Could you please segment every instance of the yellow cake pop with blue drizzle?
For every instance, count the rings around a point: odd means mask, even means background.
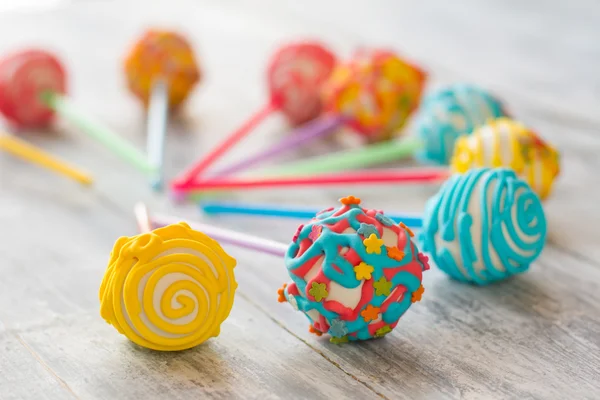
[[[173,351],[189,349],[219,334],[221,323],[229,316],[237,286],[234,276],[235,260],[226,253],[217,242],[204,234],[194,230],[183,222],[131,237],[120,237],[114,247],[100,289],[101,316],[121,333],[140,346],[161,351]]]
[[[457,140],[451,164],[453,171],[461,173],[475,167],[505,167],[513,169],[521,178],[527,182],[543,200],[550,194],[554,180],[560,174],[559,152],[550,144],[542,140],[531,130],[519,122],[506,118],[498,118],[477,129],[472,135],[462,137]]]

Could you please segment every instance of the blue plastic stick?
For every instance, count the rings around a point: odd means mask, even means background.
[[[285,207],[280,207],[272,205],[255,205],[220,202],[202,202],[198,204],[205,214],[238,214],[273,217],[304,219],[304,220],[313,218],[321,209]],[[411,228],[422,228],[422,218],[411,214],[390,214],[386,213],[386,215],[397,223],[402,222],[407,226]]]

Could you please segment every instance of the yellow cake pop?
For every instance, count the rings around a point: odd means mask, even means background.
[[[513,169],[521,178],[527,182],[542,199],[546,198],[550,193],[554,180],[560,172],[559,153],[554,147],[540,139],[534,132],[519,122],[503,117],[492,121],[474,131],[472,135],[463,136],[457,140],[450,168],[455,172],[463,173],[472,168],[479,167],[507,167]]]
[[[127,80],[129,87],[142,101],[146,107],[149,102],[152,87],[158,79],[166,81],[168,88],[169,107],[175,108],[181,104],[201,78],[201,73],[196,61],[191,45],[185,38],[175,32],[156,30],[149,30],[135,44],[127,56],[124,63]]]
[[[229,316],[237,286],[234,276],[236,261],[225,252],[217,242],[204,234],[194,230],[183,222],[131,237],[119,237],[114,247],[100,289],[101,316],[121,333],[140,346],[162,351],[173,351],[189,349],[219,334],[221,323]]]

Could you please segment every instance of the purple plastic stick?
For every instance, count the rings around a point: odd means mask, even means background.
[[[333,131],[347,120],[347,116],[338,115],[334,116],[325,116],[307,123],[295,129],[289,133],[289,136],[273,146],[261,152],[230,166],[216,171],[213,176],[224,176],[239,172],[268,159],[290,150],[301,144],[327,135]]]
[[[284,257],[288,249],[288,245],[278,242],[233,231],[199,223],[191,222],[187,222],[192,229],[202,232],[218,242],[223,243],[280,257]],[[184,221],[183,219],[159,214],[152,214],[151,221],[155,228],[162,227],[167,225],[174,224]]]

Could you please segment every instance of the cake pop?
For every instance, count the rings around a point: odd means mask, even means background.
[[[282,111],[292,125],[296,125],[314,119],[321,111],[320,89],[323,83],[328,77],[336,62],[336,56],[321,44],[314,42],[300,42],[286,45],[276,52],[268,67],[267,78],[270,98],[268,103],[259,112],[255,114],[240,127],[229,135],[214,149],[184,172],[176,181],[178,185],[184,185],[191,182],[206,171],[215,161],[246,136],[261,122],[268,116],[277,111]],[[328,130],[330,122],[326,121],[323,129]]]
[[[416,155],[425,161],[441,164],[448,164],[452,155],[456,139],[461,136],[471,134],[475,129],[496,118],[507,115],[501,102],[487,91],[476,86],[464,84],[455,84],[434,92],[425,97],[416,121],[416,132],[424,146]]]
[[[484,285],[527,271],[532,263],[539,255],[544,247],[547,232],[545,215],[539,198],[527,183],[519,178],[514,171],[504,168],[476,168],[461,174],[455,174],[445,183],[437,194],[429,200],[426,206],[420,240],[424,251],[431,254],[435,263],[441,270],[457,280]]]
[[[70,178],[84,185],[90,185],[94,180],[87,174],[82,172],[49,154],[17,138],[7,134],[0,134],[0,150],[3,150],[13,155],[52,171]]]
[[[0,111],[8,121],[20,128],[38,128],[47,126],[52,122],[56,113],[78,126],[85,133],[114,151],[115,153],[145,172],[151,172],[155,169],[147,160],[145,154],[114,132],[77,108],[66,96],[66,77],[65,70],[58,58],[47,51],[39,50],[25,50],[14,53],[0,60]]]
[[[394,161],[416,154],[421,160],[438,164],[448,164],[451,158],[455,141],[460,135],[472,133],[473,129],[494,118],[505,115],[500,101],[484,90],[473,85],[455,84],[433,92],[426,97],[416,115],[416,135],[382,143],[374,143],[362,148],[346,150],[289,163],[279,164],[272,168],[257,171],[255,175],[266,176],[294,176],[330,173],[351,169],[363,168]]]
[[[235,260],[226,253],[216,241],[182,222],[131,237],[122,237],[118,239],[113,249],[100,289],[101,316],[134,343],[147,348],[163,351],[173,351],[189,349],[220,333],[220,325],[229,316],[237,286],[234,275]]]
[[[156,175],[151,177],[153,188],[158,189],[162,187],[162,181],[164,158],[164,145],[166,137],[168,114],[169,109],[177,109],[185,100],[191,91],[201,78],[201,73],[197,64],[191,45],[183,36],[175,32],[152,29],[146,32],[134,45],[125,58],[124,67],[128,85],[130,89],[142,102],[147,109],[147,151],[149,162],[156,167]]]
[[[559,153],[553,146],[539,138],[539,136],[519,122],[506,118],[499,118],[479,128],[472,135],[460,137],[457,141],[451,164],[454,171],[461,173],[475,167],[495,167],[504,166],[512,169],[531,186],[541,199],[545,199],[550,193],[553,183],[560,171],[559,158]]]
[[[360,51],[347,62],[339,64],[324,85],[322,96],[325,112],[322,117],[299,128],[293,135],[258,153],[216,172],[217,176],[231,175],[242,171],[331,132],[342,124],[346,124],[365,137],[367,142],[384,141],[383,147],[389,146],[387,140],[403,126],[409,116],[417,106],[426,80],[426,74],[419,68],[401,59],[392,52],[383,50]],[[328,171],[316,169],[313,171],[324,172]]]
[[[279,302],[288,301],[292,307],[306,315],[314,332],[330,334],[332,341],[337,343],[382,337],[394,329],[400,318],[412,304],[420,300],[423,293],[422,274],[429,268],[426,257],[420,253],[412,238],[412,232],[402,223],[398,225],[382,212],[360,208],[360,200],[352,195],[340,200],[343,206],[319,214],[298,229],[290,245],[262,241],[239,234],[230,235],[224,230],[208,233],[214,238],[241,246],[282,256],[292,281],[279,290]],[[170,224],[174,219],[156,216],[151,219],[158,225]],[[201,229],[203,224],[195,227]]]

